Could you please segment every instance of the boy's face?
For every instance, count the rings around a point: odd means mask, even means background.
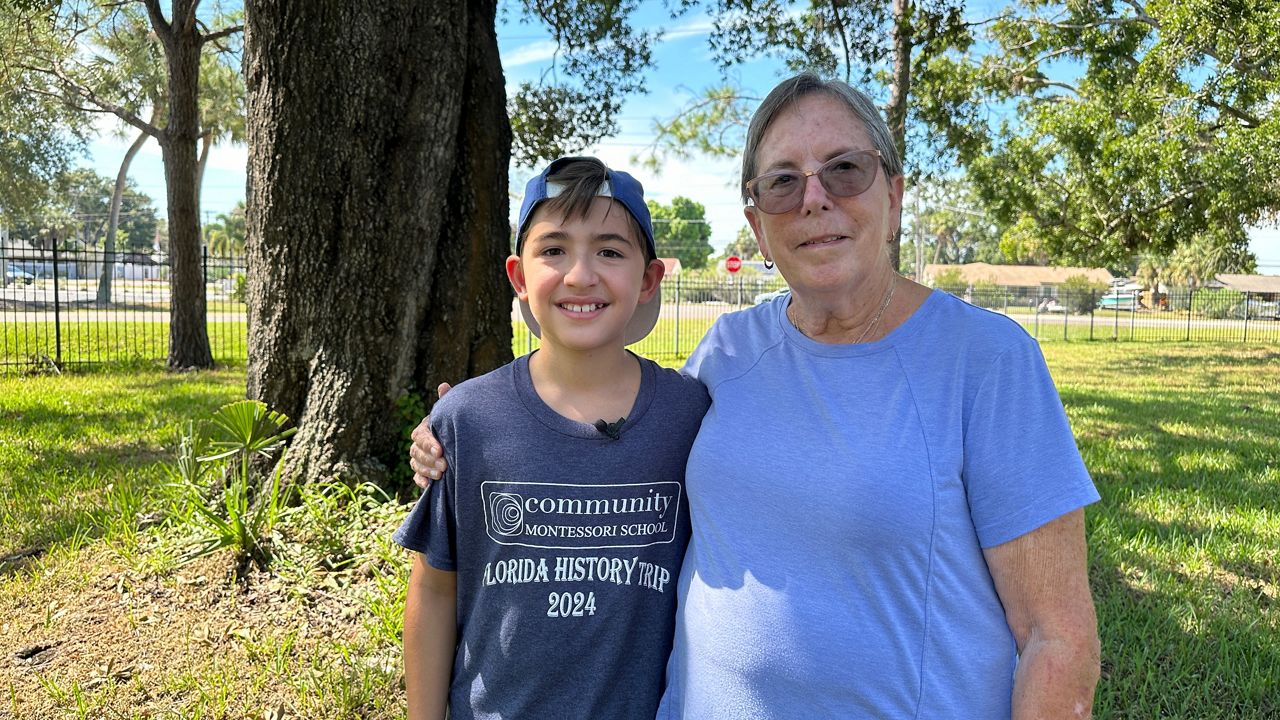
[[[527,302],[541,329],[541,341],[581,352],[623,345],[624,331],[638,304],[649,300],[657,290],[665,268],[659,260],[646,261],[641,239],[636,237],[626,209],[606,197],[596,197],[586,218],[565,218],[542,207],[535,210],[520,255],[507,258],[507,274],[519,298]]]

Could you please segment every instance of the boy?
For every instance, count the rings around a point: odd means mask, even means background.
[[[529,328],[541,339],[540,349],[497,370],[457,386],[432,409],[431,427],[445,447],[449,470],[425,494],[394,538],[416,553],[405,609],[405,666],[410,718],[455,718],[654,718],[674,630],[675,587],[690,530],[682,479],[688,453],[709,401],[703,385],[624,350],[648,334],[658,319],[663,264],[658,259],[641,183],[593,158],[561,158],[528,183],[519,218],[516,252],[505,265]]]

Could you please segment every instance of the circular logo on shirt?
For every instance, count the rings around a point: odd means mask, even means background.
[[[490,516],[493,520],[493,530],[499,534],[509,536],[519,534],[523,526],[522,496],[512,493],[493,493],[489,496]]]

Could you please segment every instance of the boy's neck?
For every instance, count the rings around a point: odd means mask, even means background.
[[[545,344],[529,360],[530,374],[536,394],[554,411],[571,419],[591,424],[600,419],[612,422],[629,414],[639,390],[641,378],[640,365],[636,358],[624,349],[580,353]]]

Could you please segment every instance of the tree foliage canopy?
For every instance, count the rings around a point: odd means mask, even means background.
[[[49,247],[55,242],[65,249],[96,249],[102,246],[107,228],[110,202],[115,181],[85,167],[59,174],[50,186],[47,201],[29,214],[14,218],[9,228],[12,237],[33,247]],[[158,226],[158,216],[151,197],[137,191],[131,181],[123,191],[118,233],[122,250],[150,252]]]
[[[1005,119],[988,141],[975,126],[953,128],[954,135],[967,138],[960,154],[985,203],[1010,236],[1037,237],[1049,257],[1068,262],[1124,265],[1142,249],[1168,253],[1178,246],[1218,247],[1219,254],[1246,260],[1246,227],[1274,217],[1280,206],[1280,186],[1274,168],[1280,165],[1280,119],[1274,110],[1280,87],[1280,5],[1275,3],[1111,0],[1059,3],[1024,0],[990,29],[996,48],[969,77],[981,100],[1015,106],[1016,120]],[[1072,79],[1070,68],[1082,68]]]
[[[704,267],[713,250],[710,244],[711,229],[706,219],[704,205],[682,196],[676,196],[668,206],[652,200],[647,202],[652,218],[658,257],[677,257],[685,269],[698,269]]]
[[[82,153],[89,130],[87,118],[68,107],[59,89],[49,78],[25,66],[24,62],[37,46],[54,47],[51,35],[43,33],[31,35],[25,32],[19,5],[0,12],[0,217],[9,220],[29,216],[48,200],[48,195],[57,177],[68,169],[74,159]],[[41,4],[32,2],[34,8]]]
[[[725,258],[736,256],[743,260],[751,260],[762,259],[756,238],[749,226],[743,225],[738,231],[733,241],[726,245],[721,257]]]

